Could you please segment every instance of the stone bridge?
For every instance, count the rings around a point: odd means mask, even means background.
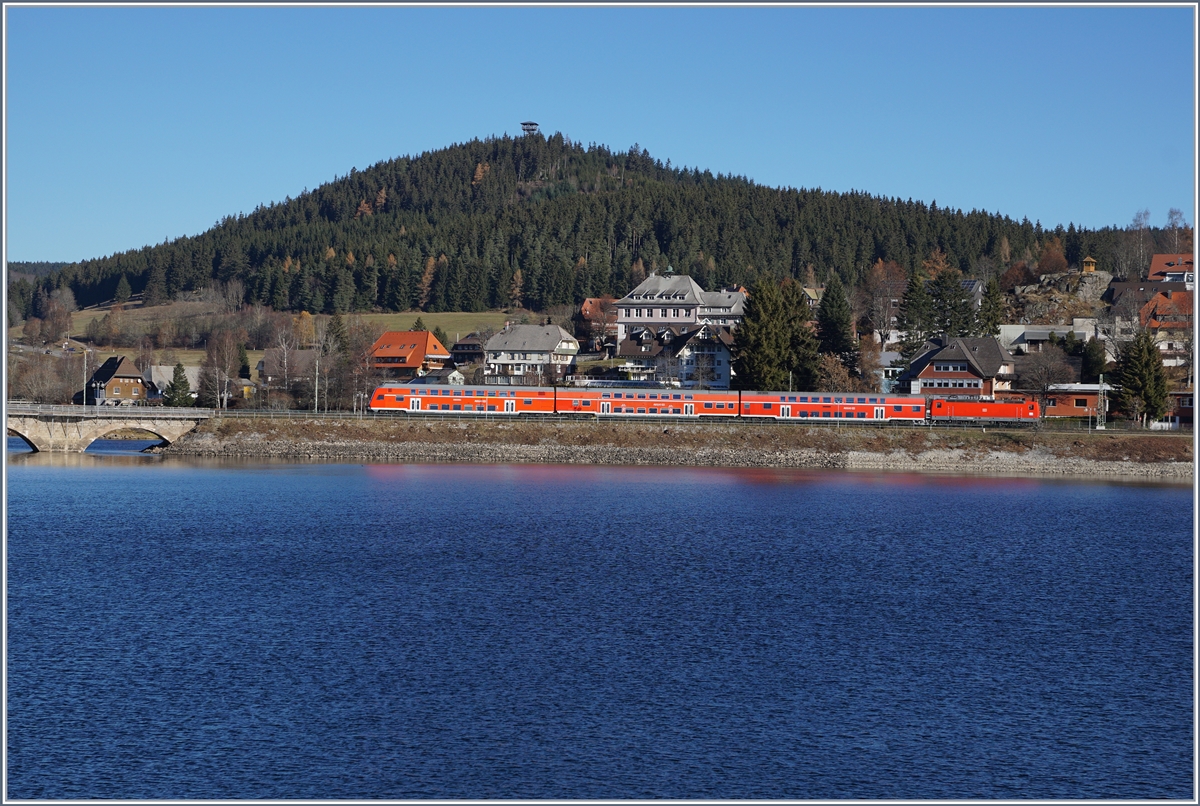
[[[82,452],[95,440],[111,432],[123,429],[137,429],[150,432],[168,442],[174,442],[201,422],[214,416],[214,410],[208,409],[137,406],[82,406],[11,404],[7,404],[6,425],[8,434],[20,437],[36,451]]]

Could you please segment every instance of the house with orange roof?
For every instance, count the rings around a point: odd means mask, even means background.
[[[420,376],[430,371],[441,369],[451,356],[450,351],[429,331],[390,331],[385,333],[372,345],[373,367],[385,377],[404,379]]]
[[[1194,258],[1192,254],[1155,254],[1152,258],[1148,277],[1149,281],[1170,282],[1184,282],[1189,284],[1189,291],[1194,283]]]
[[[1139,319],[1141,326],[1151,331],[1154,335],[1166,366],[1177,366],[1185,364],[1191,347],[1191,337],[1193,326],[1193,291],[1166,290],[1155,294],[1139,309]]]

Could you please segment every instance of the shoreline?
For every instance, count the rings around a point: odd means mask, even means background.
[[[551,421],[412,421],[405,419],[327,421],[225,418],[208,421],[173,444],[151,450],[161,455],[343,461],[354,460],[405,463],[440,463],[828,469],[972,476],[1028,476],[1192,482],[1194,474],[1191,438],[1142,434],[904,429],[836,429],[822,427],[725,424]]]

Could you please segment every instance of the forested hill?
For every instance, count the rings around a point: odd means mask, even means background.
[[[743,178],[670,167],[635,146],[625,154],[539,134],[473,141],[413,157],[396,158],[350,174],[292,199],[225,219],[203,234],[67,266],[41,281],[48,290],[69,283],[80,306],[111,300],[122,276],[151,304],[217,281],[241,280],[248,300],[284,309],[324,312],[373,309],[479,310],[519,303],[536,310],[604,294],[623,296],[649,271],[666,269],[692,274],[703,287],[752,283],[759,275],[806,277],[810,266],[819,282],[832,270],[853,286],[877,259],[893,260],[912,270],[939,247],[953,264],[970,274],[982,257],[989,266],[1035,255],[1049,233],[1025,220],[866,195],[763,187]],[[1088,231],[1057,228],[1067,260],[1074,265],[1089,253],[1104,261],[1121,230]],[[11,294],[28,306],[30,287]]]

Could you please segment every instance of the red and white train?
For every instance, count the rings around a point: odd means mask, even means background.
[[[420,385],[395,382],[375,388],[368,410],[375,412],[403,412],[416,415],[573,415],[602,417],[709,418],[743,418],[788,421],[840,421],[928,423],[996,423],[1037,422],[1040,412],[1036,401],[963,400],[943,397],[839,393],[779,392],[626,388]]]

